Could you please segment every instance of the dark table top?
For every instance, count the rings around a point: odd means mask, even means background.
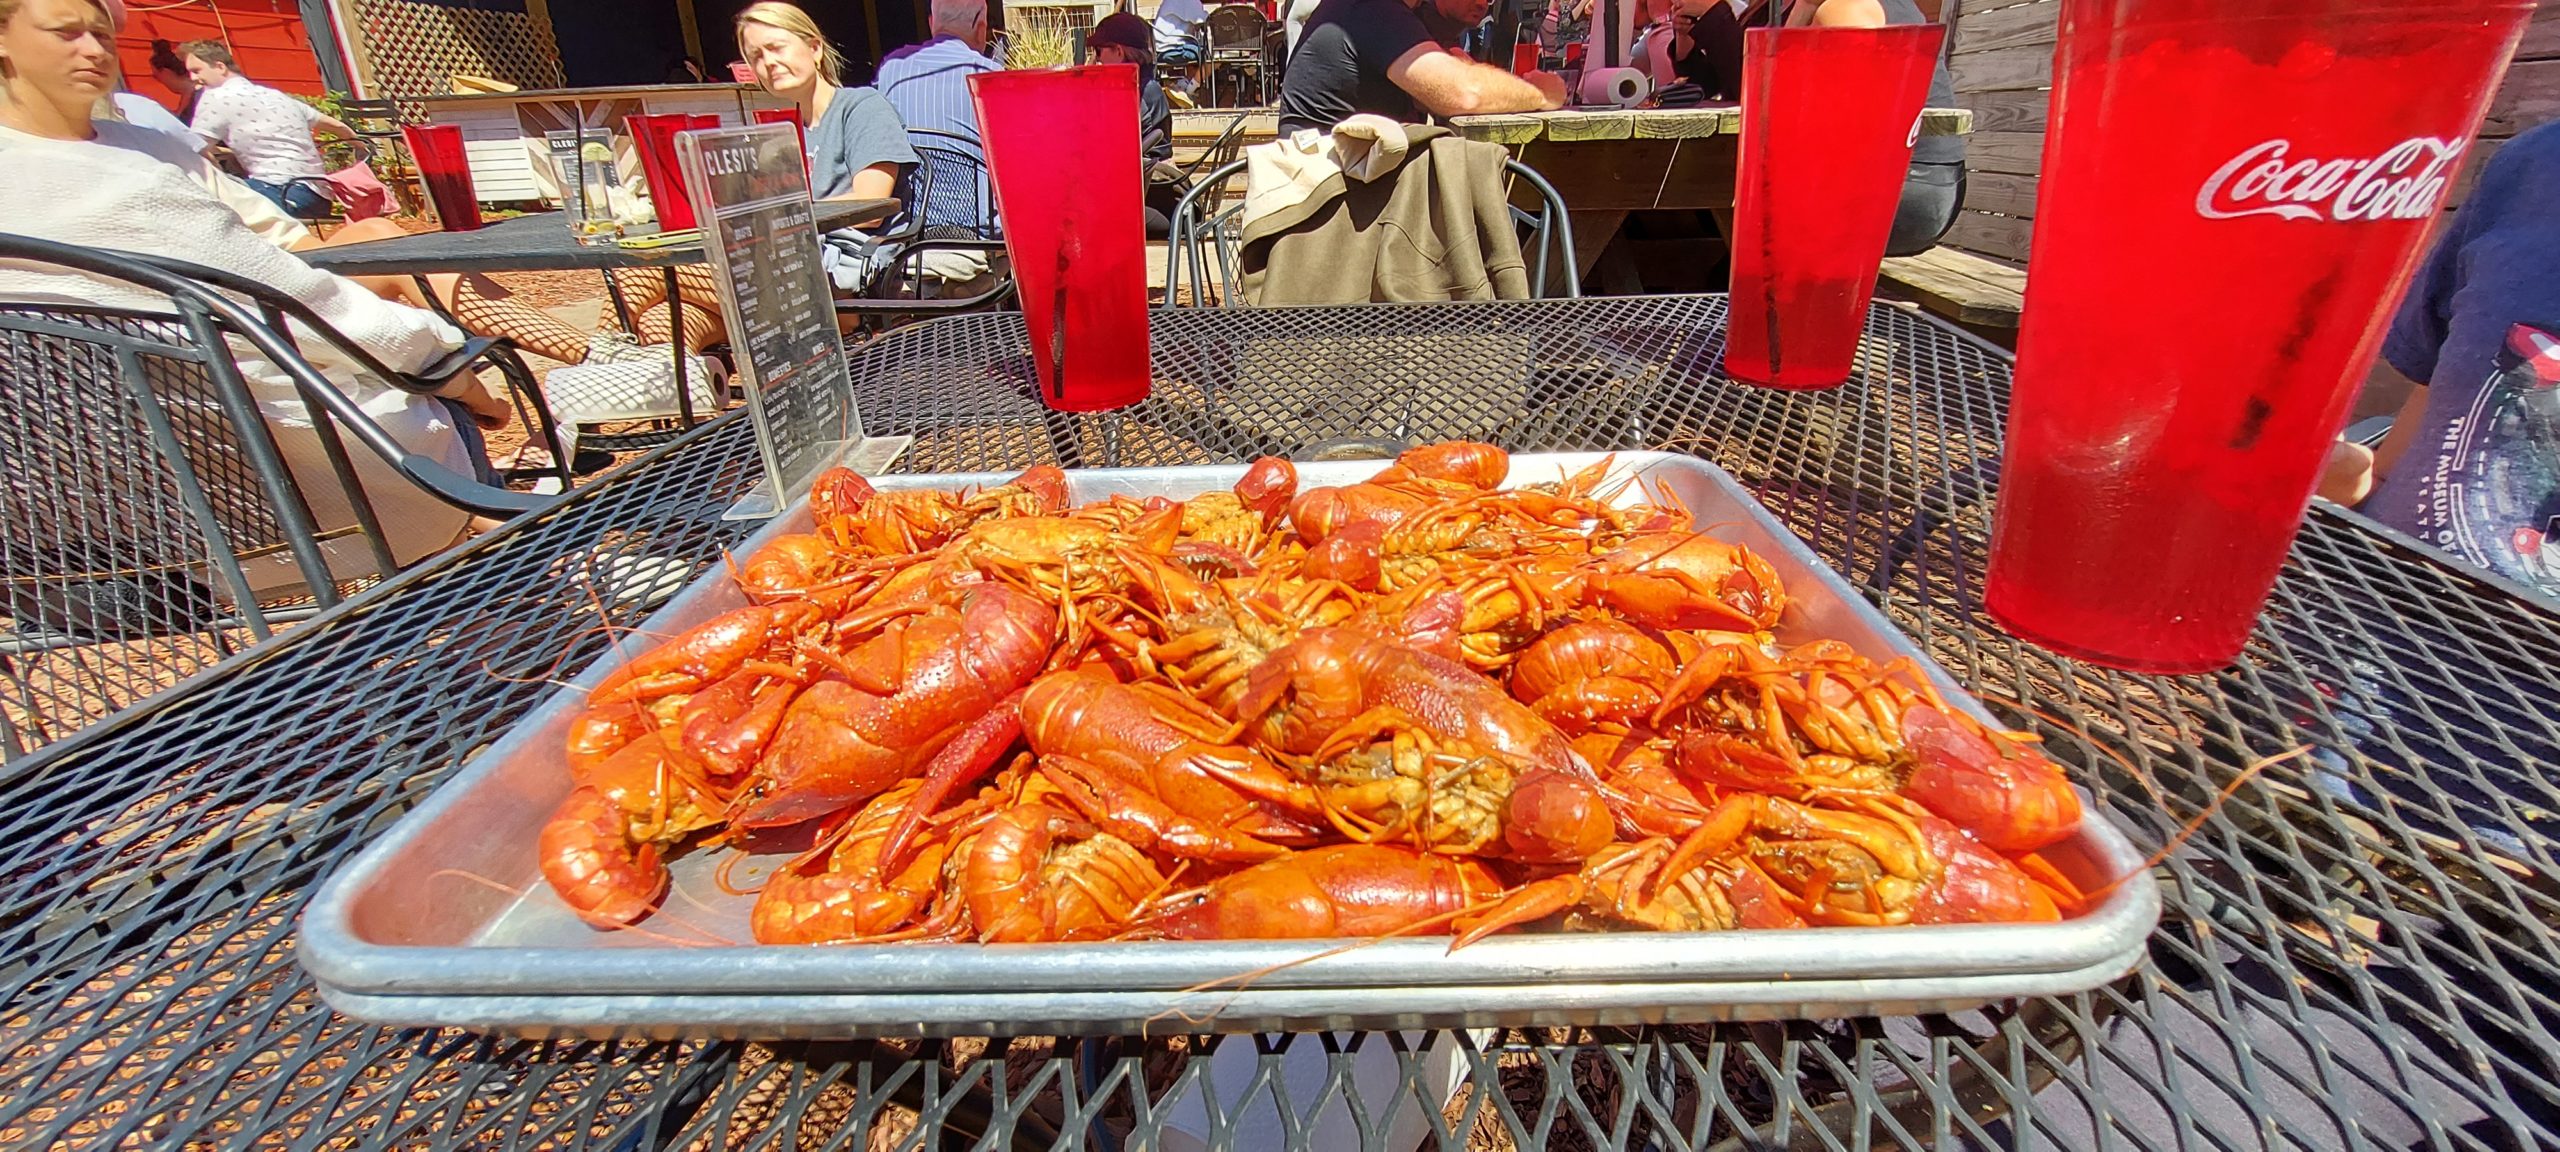
[[[492,221],[479,229],[463,232],[431,232],[300,252],[310,265],[344,275],[405,275],[421,273],[583,270],[694,264],[705,260],[700,239],[656,248],[630,248],[617,244],[581,245],[561,212],[551,211]],[[820,200],[813,206],[820,230],[859,226],[886,219],[898,209],[897,200]]]
[[[2230,671],[2159,679],[2088,668],[2013,641],[1988,625],[1977,597],[2009,367],[1997,352],[1933,321],[1883,307],[1872,315],[1866,376],[1827,394],[1761,391],[1720,381],[1721,299],[1654,297],[1502,304],[1161,312],[1155,323],[1156,396],[1121,415],[1058,417],[1034,403],[1019,317],[978,315],[906,328],[855,352],[852,369],[870,427],[917,437],[907,464],[926,471],[1231,461],[1343,437],[1490,438],[1516,450],[1673,447],[1724,465],[2008,722],[2036,732],[2136,841],[2160,847],[2166,912],[2141,968],[2108,988],[1937,1017],[1448,1034],[1465,1096],[1432,1126],[1454,1147],[2521,1149],[2560,1142],[2560,789],[2544,775],[2560,758],[2560,615],[2326,506],[2315,510],[2249,649]],[[632,1148],[883,1146],[924,1117],[907,1147],[1152,1147],[1172,1111],[1302,1061],[1341,1073],[1285,1089],[1293,1115],[1411,1112],[1427,1061],[1388,1059],[1400,1098],[1353,1081],[1356,1051],[1419,1052],[1420,1036],[792,1043],[531,1041],[365,1026],[332,1015],[294,960],[294,922],[315,884],[647,613],[629,583],[709,573],[752,527],[719,515],[759,478],[747,426],[733,414],[219,669],[0,772],[0,1142],[11,1146]],[[2229,791],[2246,764],[2300,748]],[[1295,1147],[1332,1146],[1300,1125]]]

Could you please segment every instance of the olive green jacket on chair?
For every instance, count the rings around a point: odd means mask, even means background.
[[[1344,304],[1375,301],[1516,300],[1532,296],[1517,230],[1508,206],[1503,146],[1459,138],[1440,128],[1405,125],[1410,147],[1397,169],[1365,182],[1334,171],[1301,201],[1247,222],[1241,236],[1241,285],[1244,301],[1256,306]]]

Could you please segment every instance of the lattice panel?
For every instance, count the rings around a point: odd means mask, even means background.
[[[488,77],[531,89],[565,86],[556,40],[550,22],[529,12],[521,0],[351,0],[362,32],[360,54],[365,75],[378,95],[400,98],[451,93],[451,77],[458,73]]]

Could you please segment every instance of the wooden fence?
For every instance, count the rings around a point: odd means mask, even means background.
[[[1965,208],[1944,243],[1987,257],[2021,265],[2026,260],[2036,203],[2059,6],[2058,0],[1948,0],[1955,44],[1951,67],[1959,104],[1975,111],[1974,131],[1967,148],[1968,185]],[[2528,128],[2560,118],[2560,0],[2546,0],[2535,15],[2454,191],[2457,199],[2467,191],[2472,176],[2503,141]]]

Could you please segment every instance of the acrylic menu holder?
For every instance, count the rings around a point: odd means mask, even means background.
[[[868,437],[853,396],[830,289],[820,264],[818,231],[796,132],[784,123],[685,132],[676,138],[676,159],[701,225],[706,256],[718,282],[722,313],[735,351],[766,480],[723,515],[725,519],[767,519],[792,505],[819,471],[837,464],[871,476],[887,471],[912,442],[912,437]]]

